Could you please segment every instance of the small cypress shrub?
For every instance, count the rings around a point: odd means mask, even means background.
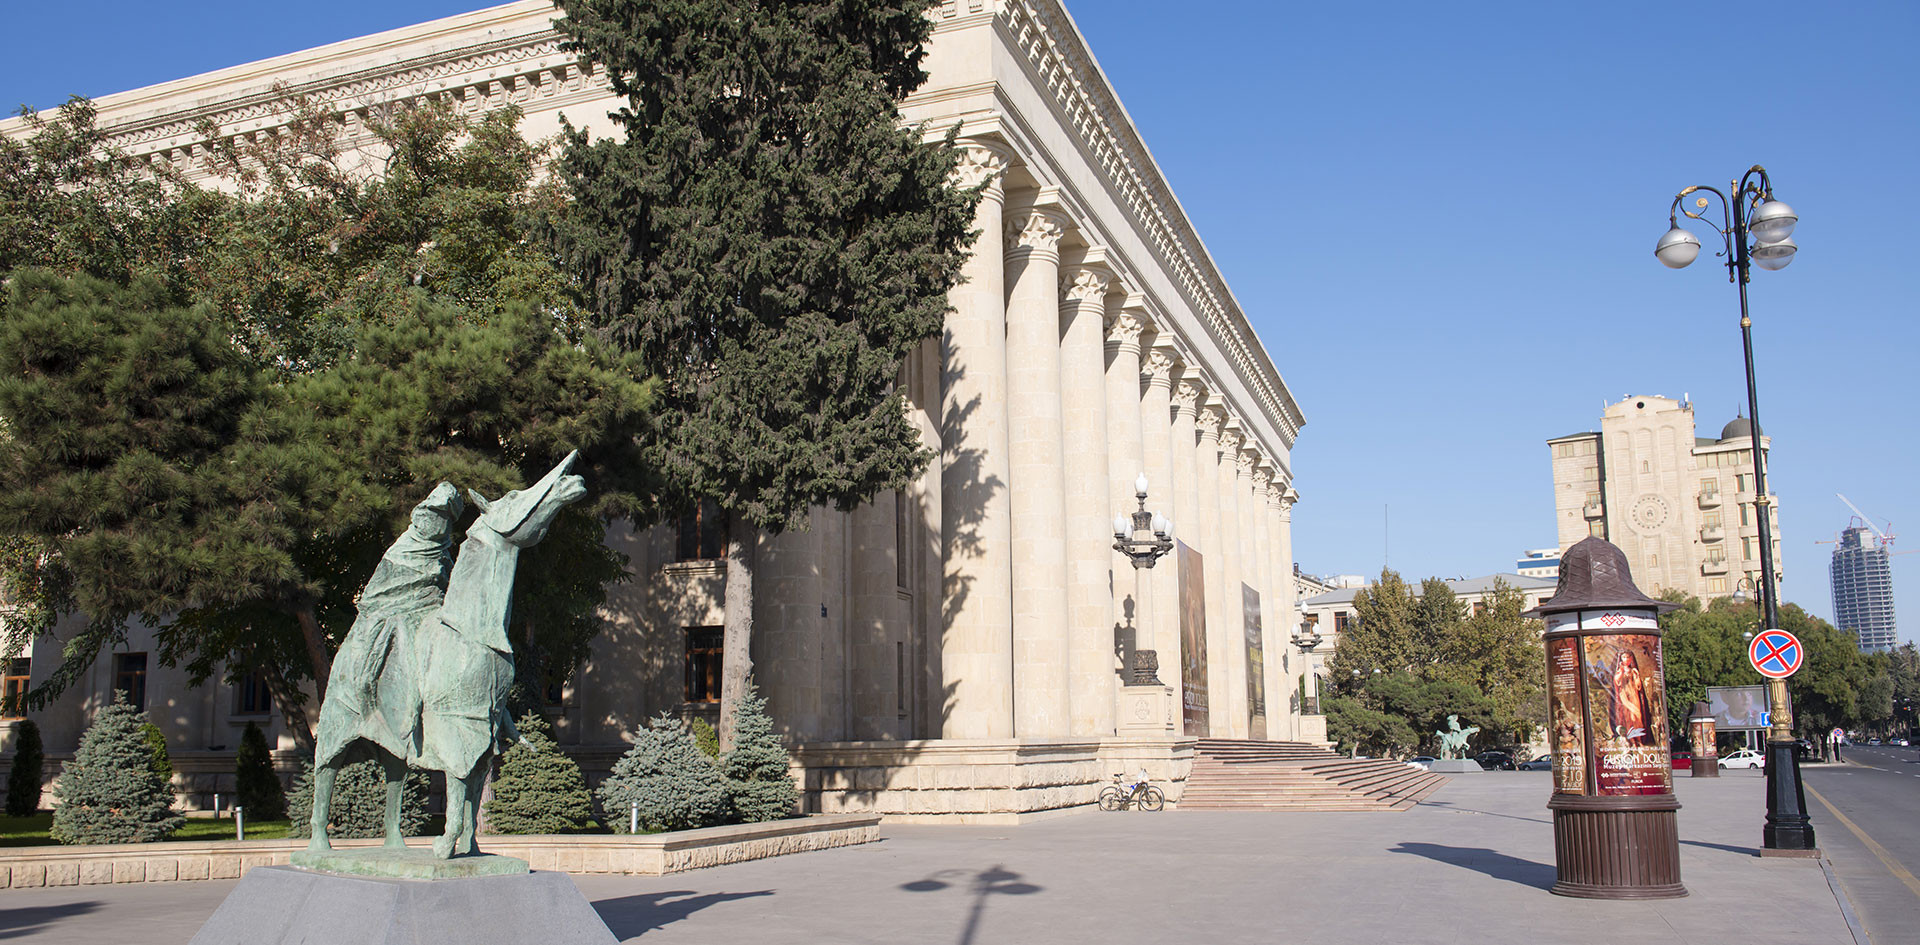
[[[717,760],[720,754],[720,750],[718,734],[714,727],[703,719],[697,718],[692,721],[690,728],[692,736],[696,744],[707,757]]]
[[[145,842],[163,839],[183,825],[185,819],[172,809],[174,797],[170,786],[156,773],[153,753],[142,731],[142,713],[122,701],[104,707],[82,738],[73,761],[66,764],[54,792],[61,802],[55,810],[50,834],[59,843],[73,844]]]
[[[688,829],[724,823],[729,809],[726,782],[717,766],[696,746],[685,722],[663,712],[636,734],[634,746],[620,758],[598,792],[607,824],[620,833],[628,832],[630,807],[637,802],[641,827],[653,831]]]
[[[151,767],[154,773],[164,784],[171,785],[174,772],[163,731],[155,724],[147,720],[141,726],[141,734],[148,747]]]
[[[236,756],[236,804],[242,807],[248,820],[277,820],[287,816],[287,799],[282,783],[273,768],[271,753],[264,734],[254,722],[249,721],[243,732]]]
[[[329,836],[334,839],[383,838],[386,794],[384,768],[374,760],[367,760],[347,765],[337,774],[329,814]],[[411,769],[403,783],[400,822],[402,836],[419,836],[427,823],[426,801],[430,786],[426,774],[418,769]],[[289,837],[309,837],[314,788],[312,763],[307,761],[287,797],[288,815],[292,821]]]
[[[5,811],[8,816],[28,816],[37,811],[41,797],[44,778],[44,757],[42,740],[36,723],[29,718],[18,723],[15,729],[14,755],[8,779]]]
[[[766,710],[766,701],[750,681],[736,713],[733,747],[720,758],[719,766],[726,779],[736,821],[749,823],[780,819],[794,815],[799,797],[798,788],[791,776],[789,756],[776,734]]]
[[[551,733],[551,724],[538,712],[529,712],[516,723],[525,743],[514,744],[504,754],[484,811],[491,831],[498,834],[550,834],[580,832],[593,826],[592,799],[579,766],[561,751]]]

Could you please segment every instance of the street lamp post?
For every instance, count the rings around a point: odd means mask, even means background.
[[[1135,480],[1138,508],[1131,515],[1119,514],[1113,520],[1115,540],[1113,548],[1130,559],[1136,574],[1136,627],[1152,626],[1150,605],[1151,577],[1147,574],[1158,560],[1173,549],[1172,524],[1168,517],[1147,511],[1148,479],[1143,471]],[[1130,677],[1135,667],[1128,665],[1127,670]]]
[[[1764,168],[1755,164],[1734,185],[1732,197],[1710,186],[1691,186],[1677,193],[1670,209],[1670,228],[1658,241],[1655,253],[1661,263],[1676,270],[1690,264],[1700,251],[1700,241],[1677,223],[1677,214],[1704,221],[1710,202],[1706,196],[1696,197],[1693,209],[1682,207],[1682,200],[1701,190],[1719,197],[1724,220],[1714,228],[1721,238],[1731,281],[1737,286],[1752,446],[1761,572],[1759,589],[1764,628],[1778,628],[1777,587],[1771,540],[1770,499],[1766,484],[1767,458],[1762,448],[1747,293],[1752,264],[1768,270],[1780,270],[1791,262],[1798,248],[1790,237],[1798,217],[1788,205],[1774,199],[1770,180]],[[1807,814],[1795,742],[1786,680],[1776,679],[1768,682],[1771,720],[1767,749],[1767,811],[1762,844],[1769,850],[1802,851],[1815,849],[1814,833]]]

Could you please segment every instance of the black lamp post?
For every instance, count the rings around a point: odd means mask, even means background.
[[[1658,241],[1655,254],[1662,264],[1675,269],[1689,265],[1700,251],[1700,241],[1677,224],[1677,214],[1704,221],[1710,202],[1705,196],[1697,197],[1692,210],[1682,207],[1683,199],[1701,190],[1719,196],[1723,215],[1722,225],[1714,228],[1721,238],[1731,281],[1737,285],[1753,457],[1761,572],[1759,589],[1764,628],[1778,628],[1777,588],[1771,540],[1770,499],[1766,484],[1766,454],[1762,448],[1747,293],[1752,264],[1773,271],[1789,265],[1798,247],[1789,239],[1798,217],[1788,205],[1774,199],[1770,180],[1764,168],[1755,164],[1735,183],[1732,198],[1713,187],[1700,185],[1688,187],[1677,194],[1670,209],[1670,228]],[[1815,849],[1814,833],[1807,815],[1785,679],[1769,680],[1771,721],[1767,749],[1767,811],[1762,843],[1768,850],[1803,851]]]

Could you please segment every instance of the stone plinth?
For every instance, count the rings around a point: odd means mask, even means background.
[[[1164,685],[1125,685],[1120,689],[1116,718],[1118,732],[1122,737],[1145,736],[1169,737],[1173,734],[1175,722],[1172,688]]]
[[[430,880],[460,879],[490,876],[525,874],[530,871],[528,861],[519,858],[481,853],[440,859],[429,848],[378,848],[294,852],[290,858],[291,865],[305,869],[366,877]]]
[[[425,881],[343,875],[284,866],[251,869],[191,941],[190,945],[472,945],[479,943],[540,943],[544,945],[613,945],[615,938],[565,873],[548,872]]]

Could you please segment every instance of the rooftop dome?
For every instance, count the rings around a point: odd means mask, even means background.
[[[1738,416],[1723,427],[1719,439],[1723,441],[1738,438],[1751,438],[1753,431],[1751,420],[1743,416]]]

